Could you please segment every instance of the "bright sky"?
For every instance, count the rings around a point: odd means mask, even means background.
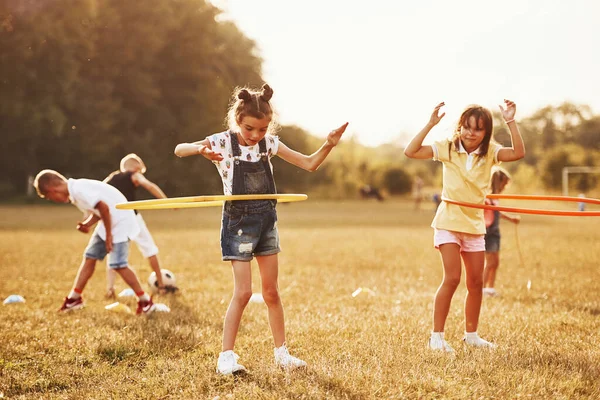
[[[264,78],[275,90],[273,102],[283,124],[295,124],[320,137],[346,121],[350,122],[349,130],[362,144],[373,145],[395,141],[405,142],[401,135],[412,137],[426,123],[433,108],[440,101],[446,101],[446,116],[426,141],[450,134],[453,125],[466,105],[476,103],[496,109],[505,97],[517,102],[517,120],[546,105],[556,105],[566,101],[589,105],[596,114],[600,111],[600,48],[600,0],[516,0],[494,1],[468,0],[373,0],[369,1],[349,0],[212,0],[246,35],[255,40],[264,63]]]

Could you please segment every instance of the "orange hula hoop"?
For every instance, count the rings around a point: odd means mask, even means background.
[[[527,200],[536,200],[557,201],[576,202],[580,202],[592,204],[600,204],[600,199],[587,198],[583,197],[563,196],[530,195],[504,194],[489,194],[485,197],[492,199],[504,199]]]
[[[487,210],[491,210],[527,214],[558,216],[600,216],[600,211],[575,211],[553,210],[538,209],[511,207],[498,206],[472,203],[453,200],[445,198],[441,199],[447,203],[463,207],[467,207]],[[559,196],[527,195],[513,195],[491,194],[487,198],[500,199],[531,200],[558,201],[577,202],[592,204],[600,204],[600,199],[587,198],[581,197]]]

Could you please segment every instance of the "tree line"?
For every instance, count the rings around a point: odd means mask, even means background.
[[[126,153],[135,152],[147,162],[149,177],[173,196],[221,193],[221,182],[212,165],[201,158],[181,160],[173,156],[176,143],[203,139],[208,134],[222,130],[226,110],[232,90],[237,86],[262,84],[262,62],[255,43],[244,35],[233,22],[222,19],[220,10],[205,0],[155,0],[144,2],[113,0],[0,0],[0,133],[2,140],[0,151],[0,199],[26,193],[28,178],[43,168],[53,168],[69,176],[102,179],[118,166],[119,161]],[[356,193],[362,184],[377,185],[393,195],[409,192],[413,177],[418,174],[431,186],[439,182],[440,169],[437,163],[414,163],[404,158],[400,144],[391,143],[376,149],[364,147],[348,136],[318,172],[310,174],[274,158],[278,190],[282,192],[302,192],[310,190],[323,196],[345,196]],[[600,119],[585,106],[566,103],[543,108],[519,123],[528,151],[524,163],[524,171],[537,178],[545,188],[560,187],[560,171],[564,165],[600,165]],[[283,126],[279,134],[284,142],[300,152],[311,153],[323,141],[296,126]],[[572,181],[581,191],[597,186],[596,176],[581,176]],[[495,138],[501,142],[508,139],[506,128],[498,125]]]

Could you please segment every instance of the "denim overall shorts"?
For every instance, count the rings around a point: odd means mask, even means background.
[[[276,200],[245,200],[243,201],[230,201],[224,202],[221,227],[221,248],[223,260],[251,261],[254,256],[264,256],[280,253],[279,240],[277,228]],[[236,134],[231,131],[230,135],[233,155],[233,174],[232,195],[253,194],[276,194],[276,189],[268,158],[265,137],[259,142],[260,160],[256,162],[250,162],[241,159],[241,150]]]

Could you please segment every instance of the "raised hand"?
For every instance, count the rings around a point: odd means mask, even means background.
[[[221,153],[218,153],[214,151],[206,146],[202,146],[202,147],[199,152],[199,154],[200,154],[209,160],[214,161],[221,161],[224,159]]]
[[[333,146],[336,146],[339,142],[349,123],[347,122],[338,128],[333,130],[328,134],[327,139],[327,143]]]
[[[502,105],[499,105],[500,110],[503,117],[505,121],[509,121],[514,120],[514,118],[516,111],[516,105],[513,101],[505,99],[504,100],[504,101],[506,108],[503,108]]]
[[[445,102],[440,102],[434,109],[431,115],[430,119],[429,124],[433,126],[438,124],[445,115],[445,112],[440,115],[439,112],[441,108],[441,107],[445,106]]]

